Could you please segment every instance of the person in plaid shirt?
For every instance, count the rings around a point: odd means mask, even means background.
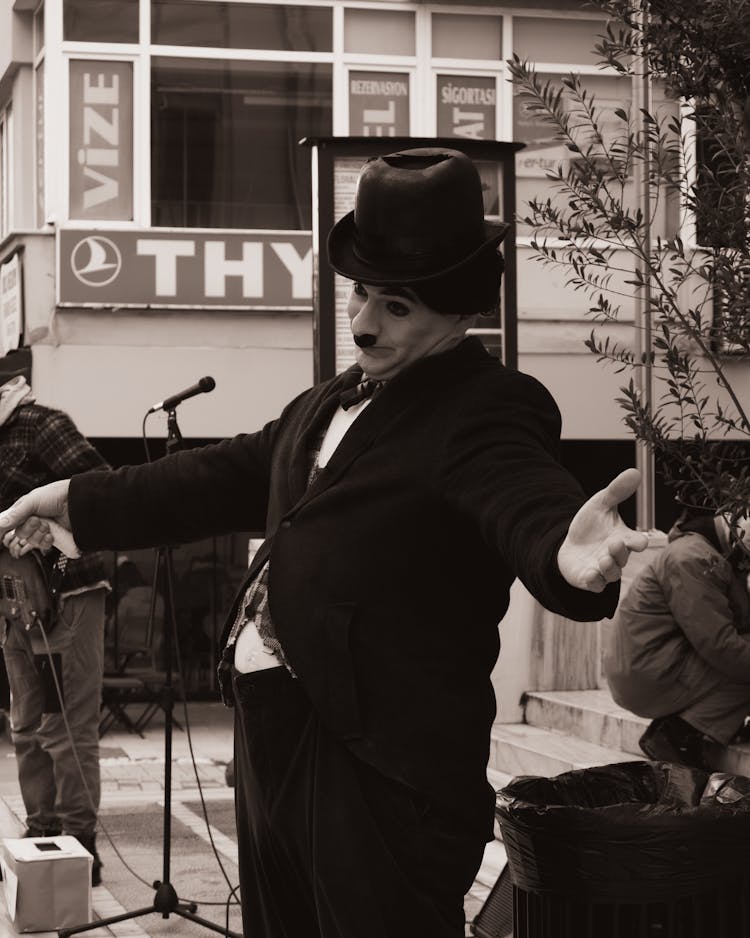
[[[11,694],[10,712],[11,736],[16,755],[19,781],[27,816],[25,836],[52,836],[62,832],[75,836],[93,854],[92,884],[101,883],[101,863],[96,851],[95,832],[100,792],[99,737],[98,733],[103,667],[104,603],[109,586],[101,553],[90,553],[66,561],[59,588],[59,611],[46,643],[39,626],[27,632],[18,624],[0,618],[0,636]],[[5,508],[36,487],[81,471],[110,468],[104,459],[84,437],[67,414],[36,403],[24,376],[15,376],[0,387],[0,507]],[[49,659],[50,653],[61,688],[72,739],[68,736]]]

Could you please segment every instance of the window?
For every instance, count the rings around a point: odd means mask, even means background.
[[[563,19],[552,19],[548,17],[515,17],[513,23],[513,49],[520,57],[535,62],[595,64],[596,58],[593,50],[598,41],[598,36],[605,32],[605,24],[603,20]]]
[[[452,58],[496,60],[502,60],[502,18],[497,16],[447,14],[432,14],[432,56],[440,58]]]
[[[306,6],[212,2],[205,0],[152,0],[152,40],[154,44],[295,51],[332,51],[332,12],[330,8]]]
[[[243,62],[156,58],[152,67],[152,224],[156,226],[306,230],[311,227],[311,173],[309,148],[297,145],[302,136],[330,135],[332,123],[332,77],[330,65],[303,63]]]
[[[345,11],[344,28],[344,51],[348,53],[369,54],[400,55],[413,56],[415,52],[415,19],[413,13],[399,11],[363,9],[349,9]]]
[[[64,0],[63,15],[63,40],[90,42],[116,42],[125,43],[138,42],[139,34],[139,7],[138,0]]]
[[[547,173],[562,166],[564,172],[575,167],[576,161],[581,158],[567,149],[562,141],[557,139],[552,125],[539,118],[535,112],[527,110],[517,93],[514,97],[513,139],[527,146],[516,155],[517,201],[519,215],[527,214],[529,201],[546,198],[552,185],[547,179]],[[628,133],[628,125],[613,113],[618,108],[630,114],[632,107],[631,86],[629,77],[614,77],[586,74],[581,77],[582,85],[594,100],[604,141],[608,147],[619,137],[624,142]],[[679,207],[673,194],[660,190],[658,202],[654,205],[653,232],[664,236],[673,236],[677,229]],[[675,104],[666,99],[663,91],[655,87],[653,111],[659,120],[667,112],[674,112]],[[639,202],[633,175],[626,182],[622,196],[625,206],[634,210]],[[561,75],[543,76],[550,79],[556,88],[561,88]],[[560,193],[553,195],[553,201],[559,201],[562,207],[568,198]],[[522,235],[530,234],[528,227],[520,223],[517,231]],[[636,119],[631,114],[631,124]],[[564,100],[569,98],[566,90]]]

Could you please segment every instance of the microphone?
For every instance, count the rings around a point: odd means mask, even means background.
[[[215,388],[216,384],[215,380],[209,376],[201,378],[196,384],[166,399],[151,406],[147,412],[149,414],[156,412],[160,410],[168,411],[172,410],[183,401],[198,394],[210,392]]]

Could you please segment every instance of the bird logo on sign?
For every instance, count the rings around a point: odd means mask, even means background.
[[[98,235],[92,235],[84,238],[77,243],[71,254],[71,269],[76,278],[87,286],[96,287],[104,286],[112,282],[119,274],[122,264],[122,259],[120,251],[116,244],[108,238]]]

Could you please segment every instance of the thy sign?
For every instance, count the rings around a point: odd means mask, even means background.
[[[58,302],[63,305],[85,306],[290,309],[307,310],[312,306],[312,248],[310,232],[160,230],[136,231],[62,229],[60,233],[58,283]]]

